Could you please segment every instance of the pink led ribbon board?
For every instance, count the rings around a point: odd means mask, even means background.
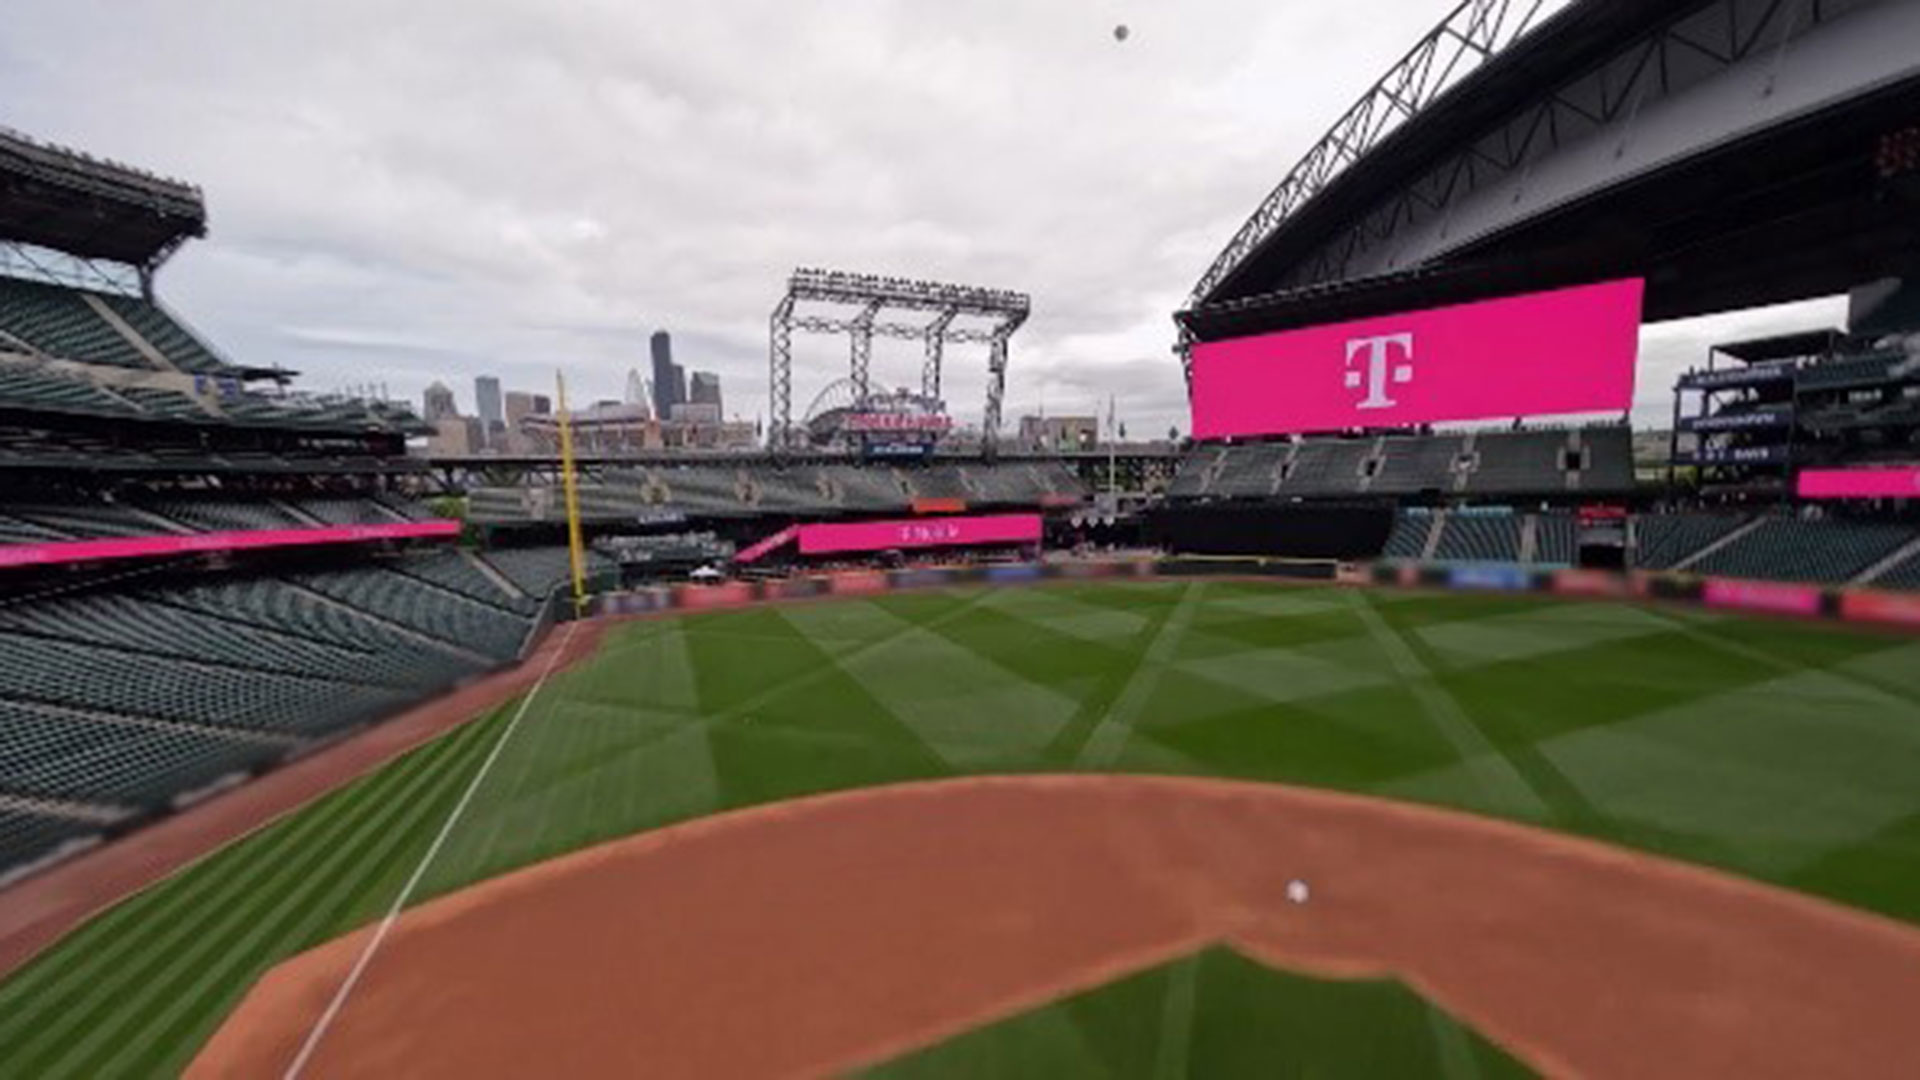
[[[1034,513],[956,517],[935,517],[905,520],[801,525],[798,536],[800,553],[810,555],[935,547],[1040,542],[1042,535],[1042,518]]]
[[[336,526],[301,529],[228,531],[183,535],[167,535],[0,546],[0,568],[162,556],[307,545],[458,536],[461,527],[458,521],[429,521],[375,525]]]

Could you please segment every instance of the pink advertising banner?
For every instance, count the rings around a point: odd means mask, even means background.
[[[1780,614],[1815,615],[1819,613],[1822,593],[1819,589],[1805,586],[1741,580],[1711,579],[1704,584],[1703,599],[1708,606],[1723,607]]]
[[[1845,469],[1808,469],[1798,473],[1797,492],[1801,498],[1814,499],[1859,498],[1920,498],[1920,466],[1902,467],[1868,467]]]
[[[1285,434],[1482,419],[1595,412],[1624,412],[1632,405],[1643,287],[1641,280],[1625,280],[1195,345],[1192,354],[1192,432],[1198,438]]]
[[[808,555],[950,546],[1039,542],[1042,536],[1042,521],[1038,514],[995,515],[804,525],[799,529],[799,551]]]
[[[374,525],[337,526],[302,529],[233,531],[0,546],[0,568],[292,546],[397,539],[458,536],[461,527],[458,521],[429,521]]]

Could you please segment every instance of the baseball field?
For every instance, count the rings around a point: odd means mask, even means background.
[[[1610,602],[1167,580],[906,592],[645,619],[612,626],[591,656],[515,700],[115,905],[0,983],[0,1072],[34,1077],[255,1073],[302,1040],[409,880],[408,906],[316,1052],[314,1076],[490,1035],[538,1042],[543,1010],[682,1059],[607,1061],[609,1075],[713,1074],[712,1062],[886,1075],[1506,1075],[1596,1061],[1601,1040],[1685,1072],[1731,1062],[1683,1040],[1713,1003],[1687,948],[1742,985],[1824,964],[1805,993],[1719,1019],[1852,1044],[1867,1067],[1915,1064],[1898,994],[1920,949],[1920,640],[1839,627]],[[869,1029],[784,1036],[767,1009],[872,1019]],[[1496,963],[1448,949],[1507,936],[1532,945]],[[524,993],[492,1001],[476,980],[505,971]],[[736,975],[724,991],[691,982],[719,962]],[[866,952],[909,967],[863,982]],[[989,939],[968,938],[969,913],[995,913]],[[1093,790],[1107,773],[1168,779]],[[1294,879],[1313,886],[1306,904],[1279,899]],[[1545,953],[1558,970],[1520,970]],[[683,1011],[650,1027],[647,1009]]]

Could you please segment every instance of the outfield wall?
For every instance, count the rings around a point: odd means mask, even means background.
[[[1133,559],[854,570],[761,581],[731,581],[713,585],[673,584],[600,595],[592,598],[589,615],[631,615],[720,608],[830,596],[870,596],[899,590],[983,584],[1027,584],[1051,581],[1126,578],[1262,577],[1306,582],[1508,593],[1545,593],[1571,597],[1645,600],[1692,604],[1745,613],[1854,621],[1920,629],[1920,593],[1701,577],[1675,573],[1532,567],[1512,564],[1347,563],[1235,558],[1139,558]]]

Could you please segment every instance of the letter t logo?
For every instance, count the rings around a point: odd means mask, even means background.
[[[1357,407],[1366,410],[1394,408],[1398,403],[1389,396],[1390,385],[1409,383],[1413,377],[1414,340],[1411,332],[1370,338],[1349,340],[1346,345],[1346,364],[1345,385],[1351,389],[1360,389],[1364,384],[1366,395]],[[1391,349],[1398,346],[1407,363],[1394,364]],[[1353,369],[1357,356],[1365,351],[1365,369]]]

